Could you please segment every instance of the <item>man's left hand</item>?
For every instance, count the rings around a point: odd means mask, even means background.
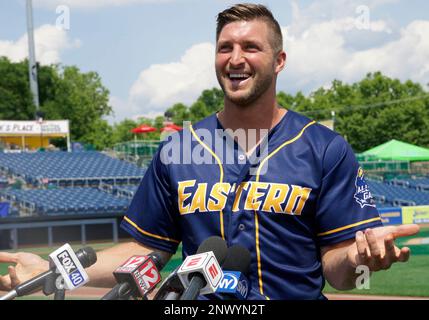
[[[419,232],[419,226],[415,224],[409,224],[411,225],[390,226],[368,229],[364,232],[358,231],[355,238],[355,244],[351,245],[347,253],[348,259],[351,265],[355,268],[360,265],[367,265],[371,271],[387,270],[394,262],[404,262],[408,261],[410,254],[410,250],[407,246],[400,249],[395,245],[394,240],[400,237],[405,237],[414,235]]]

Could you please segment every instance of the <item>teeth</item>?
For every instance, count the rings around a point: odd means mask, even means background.
[[[232,78],[247,78],[250,76],[247,74],[229,74],[229,77]]]

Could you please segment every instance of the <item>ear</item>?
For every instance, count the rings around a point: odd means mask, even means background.
[[[283,50],[277,54],[276,59],[275,73],[277,74],[283,70],[286,64],[286,60],[287,56],[285,51]]]

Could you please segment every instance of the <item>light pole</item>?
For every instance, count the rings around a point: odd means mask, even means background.
[[[43,123],[43,117],[40,115],[39,111],[36,116],[37,117],[37,121],[40,126],[40,151],[43,147],[43,129],[42,125]]]
[[[34,34],[32,4],[32,0],[27,0],[26,3],[27,28],[28,37],[29,59],[29,75],[30,89],[32,93],[33,97],[33,102],[36,108],[36,112],[40,111],[39,110],[39,101],[38,84],[37,61],[36,63],[34,40]]]

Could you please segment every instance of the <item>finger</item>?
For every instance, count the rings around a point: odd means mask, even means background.
[[[418,233],[420,229],[420,227],[416,224],[410,224],[408,225],[401,225],[396,227],[393,233],[393,236],[395,239],[399,237],[404,237],[414,235]]]
[[[370,252],[370,256],[376,259],[380,259],[381,257],[381,251],[378,245],[376,236],[375,235],[373,230],[371,229],[367,229],[365,232],[365,236],[368,243],[369,250]]]
[[[389,235],[388,234],[384,240],[385,250],[385,255],[388,257],[395,257],[396,259],[396,253],[394,239],[392,234]]]
[[[362,261],[366,261],[368,259],[367,244],[363,232],[359,231],[356,234],[356,243],[358,254],[360,258]]]
[[[391,265],[398,260],[397,254],[396,253],[396,249],[394,241],[393,235],[389,235],[384,239],[385,251],[385,256],[383,257],[382,268],[382,269],[386,269],[390,268]]]
[[[401,249],[399,254],[397,258],[398,258],[398,261],[403,262],[409,261],[408,260],[410,256],[410,249],[407,247],[405,247]]]
[[[367,229],[365,232],[365,236],[368,243],[369,250],[370,254],[369,261],[368,265],[372,271],[379,271],[382,266],[381,251],[377,243],[377,239],[372,229]]]
[[[17,258],[17,253],[1,252],[0,253],[0,263],[17,263],[18,257]]]
[[[6,276],[0,276],[0,290],[7,291],[11,290],[11,283],[10,278],[7,274]]]
[[[11,266],[8,267],[9,274],[11,281],[11,287],[13,288],[17,286],[20,282],[20,281],[17,275],[15,267]]]

